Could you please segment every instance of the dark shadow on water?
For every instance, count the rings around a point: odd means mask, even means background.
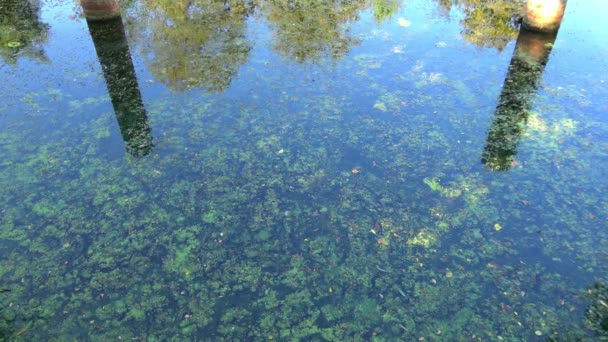
[[[590,303],[585,312],[585,322],[587,327],[595,333],[597,337],[601,337],[601,340],[608,338],[608,282],[602,280],[597,282],[586,290],[586,298]]]
[[[101,21],[86,21],[105,77],[111,100],[120,129],[128,153],[135,157],[140,157],[149,154],[153,147],[153,140],[146,113],[143,103],[124,30],[122,19],[117,18]]]
[[[513,55],[497,106],[493,122],[489,132],[481,159],[484,164],[494,171],[508,171],[515,163],[515,158],[519,141],[525,127],[535,95],[551,52],[557,33],[536,33],[521,27]]]

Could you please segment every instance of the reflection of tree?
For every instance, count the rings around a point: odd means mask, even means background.
[[[151,37],[144,49],[153,53],[149,65],[152,74],[163,83],[176,90],[183,90],[194,87],[200,87],[211,92],[220,92],[227,88],[238,68],[247,61],[251,47],[245,36],[245,20],[250,10],[245,0],[227,0],[223,2],[206,0],[153,0],[145,2],[149,13],[149,26]]]
[[[518,142],[528,117],[533,98],[541,78],[557,33],[549,34],[535,33],[522,28],[518,37],[515,49],[497,106],[492,126],[489,132],[482,158],[482,162],[495,171],[506,171],[512,166],[517,149]]]
[[[358,19],[357,12],[368,6],[368,2],[360,0],[342,1],[308,0],[271,0],[264,2],[263,12],[275,30],[274,47],[277,51],[287,57],[301,62],[308,61],[314,61],[324,57],[328,57],[336,59],[341,57],[349,51],[352,45],[357,44],[357,40],[350,36],[346,25]],[[381,17],[386,16],[386,8],[383,13],[376,14]]]
[[[40,8],[39,1],[35,0],[2,0],[0,3],[0,59],[10,64],[15,64],[19,55],[34,57],[40,60],[47,60],[40,45],[46,40],[49,26],[39,21],[39,12]]]
[[[398,10],[401,2],[401,0],[372,0],[374,17],[377,23],[381,23],[386,20],[390,19],[394,13]]]
[[[147,121],[147,117],[143,103],[124,30],[121,17],[100,21],[87,21],[89,29],[104,75],[113,106],[127,150],[130,154],[137,157],[147,155],[153,147],[151,132]]]
[[[436,0],[439,6],[443,11],[449,12],[454,5],[463,11],[465,18],[461,21],[462,29],[461,33],[466,40],[480,47],[492,47],[501,51],[509,42],[517,37],[518,32],[517,27],[517,23],[521,14],[522,4],[521,0],[497,0],[493,1],[475,0]]]

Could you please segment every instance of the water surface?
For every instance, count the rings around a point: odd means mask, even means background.
[[[520,2],[389,0],[359,1],[123,1],[121,18],[102,23],[86,22],[77,3],[54,1],[11,1],[0,5],[0,211],[0,336],[7,340],[34,340],[385,341],[567,340],[606,337],[603,321],[608,315],[606,276],[608,191],[608,101],[608,30],[599,14],[608,10],[603,2],[570,0],[558,35],[537,35],[519,28]]]

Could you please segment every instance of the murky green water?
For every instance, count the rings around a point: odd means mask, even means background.
[[[602,1],[570,0],[562,27],[555,38],[518,30],[518,1],[425,1],[421,0],[325,1],[123,1],[121,19],[87,24],[77,3],[56,1],[34,2],[7,0],[0,3],[0,328],[0,340],[293,341],[490,341],[595,339],[605,335],[608,312],[607,258],[608,168],[608,30],[600,14],[608,10]]]

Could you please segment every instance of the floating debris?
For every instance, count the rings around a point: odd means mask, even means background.
[[[405,46],[401,45],[397,46],[394,46],[391,50],[392,53],[399,54],[404,53]]]
[[[428,247],[435,243],[437,238],[433,233],[426,229],[425,229],[421,231],[417,234],[417,235],[407,241],[408,246],[409,245],[417,245],[425,247]]]
[[[411,26],[411,22],[408,20],[404,18],[400,18],[399,17],[398,22],[401,27],[407,27]]]
[[[388,246],[389,244],[387,240],[383,237],[382,237],[377,240],[377,243],[382,246]]]
[[[387,112],[388,110],[387,105],[382,102],[376,102],[373,107],[378,110],[383,112]]]
[[[26,333],[27,332],[29,331],[26,329],[22,329],[18,331],[17,331],[14,336],[17,337],[22,335]]]

